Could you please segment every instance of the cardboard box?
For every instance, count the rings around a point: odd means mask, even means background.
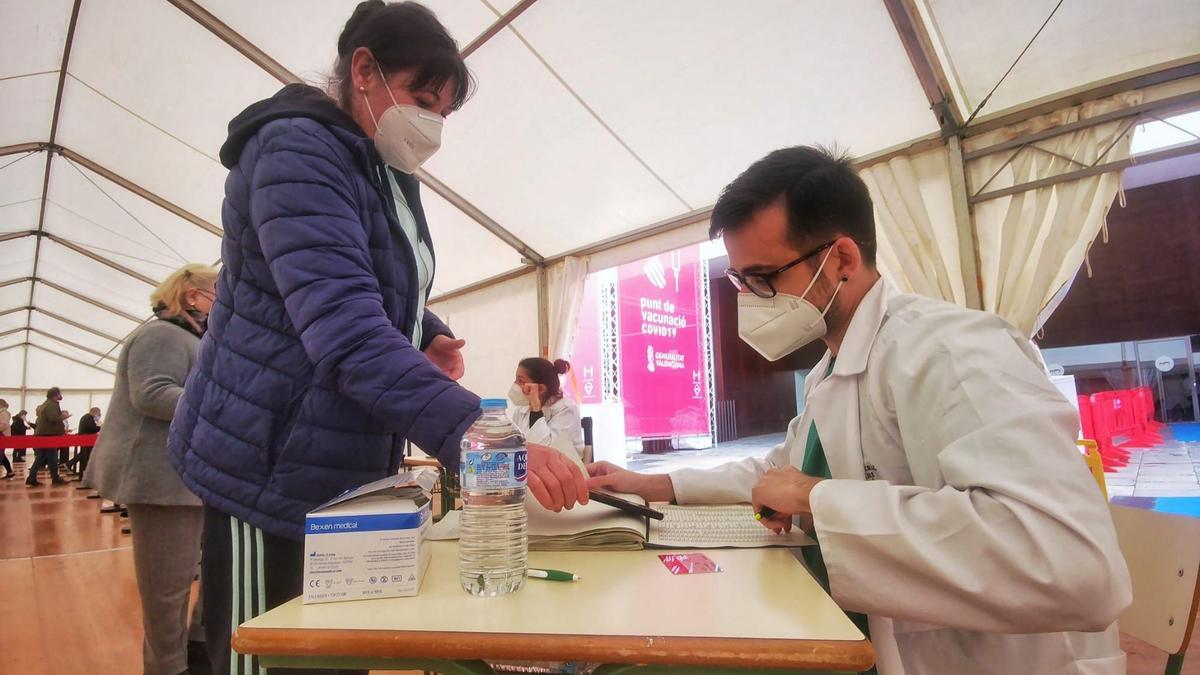
[[[417,595],[430,561],[432,546],[425,539],[431,520],[430,494],[437,479],[436,471],[425,469],[389,477],[347,492],[306,515],[305,537],[304,604]]]

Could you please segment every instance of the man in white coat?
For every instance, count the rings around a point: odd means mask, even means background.
[[[869,193],[848,162],[817,148],[799,147],[776,151],[753,165],[724,190],[713,211],[711,235],[724,237],[732,268],[726,272],[737,287],[740,337],[772,361],[820,338],[829,350],[805,381],[805,414],[790,423],[785,442],[763,459],[749,459],[706,470],[685,469],[662,475],[636,474],[605,463],[591,464],[589,485],[637,493],[649,499],[687,503],[752,502],[775,512],[764,524],[779,531],[800,524],[819,542],[804,552],[810,569],[858,624],[869,629],[881,675],[1088,675],[1125,673],[1115,620],[1131,599],[1130,581],[1105,501],[1075,448],[1078,416],[1045,375],[1028,340],[999,317],[928,298],[898,293],[876,270],[874,218]]]

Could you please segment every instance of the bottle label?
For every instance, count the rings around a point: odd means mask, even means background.
[[[484,489],[512,489],[525,487],[527,478],[527,451],[522,448],[514,450],[492,451],[467,451],[461,469],[461,486],[463,490]]]

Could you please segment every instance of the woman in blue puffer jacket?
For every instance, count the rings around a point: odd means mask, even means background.
[[[461,436],[479,414],[479,398],[454,382],[462,375],[461,342],[425,306],[436,265],[413,171],[438,148],[443,118],[466,100],[471,78],[452,38],[429,10],[413,2],[388,4],[375,0],[359,4],[339,37],[332,95],[306,85],[289,85],[269,99],[251,105],[233,120],[219,157],[230,170],[222,214],[224,234],[218,298],[171,428],[169,447],[174,467],[205,504],[203,575],[205,621],[211,659],[219,672],[256,666],[229,655],[229,636],[238,623],[301,594],[303,518],[309,510],[346,490],[397,471],[405,438],[456,471]],[[557,510],[588,499],[582,474],[553,449],[529,446],[529,488],[545,506]],[[232,579],[251,580],[249,593],[239,584]]]

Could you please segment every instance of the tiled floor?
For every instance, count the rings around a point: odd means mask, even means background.
[[[1200,443],[1177,441],[1167,432],[1164,445],[1149,449],[1131,449],[1129,465],[1106,475],[1109,494],[1115,496],[1157,497],[1200,497]]]

